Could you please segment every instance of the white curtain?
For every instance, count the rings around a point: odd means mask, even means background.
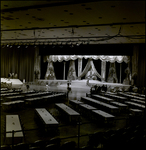
[[[70,63],[68,73],[67,80],[74,80],[78,77],[76,75],[75,64],[74,60],[70,60]]]
[[[83,71],[80,75],[80,76],[77,77],[80,78],[86,75],[89,70],[92,69],[94,73],[94,75],[95,75],[100,78],[101,78],[101,76],[97,71],[92,60],[93,59],[89,59],[86,66],[85,67]]]
[[[122,63],[124,61],[126,63],[128,63],[130,59],[130,57],[128,56],[115,56],[99,55],[49,55],[48,57],[47,55],[47,60],[48,62],[52,61],[55,62],[57,61],[62,62],[64,60],[66,61],[71,60],[75,60],[79,58],[81,59],[83,58],[88,59],[92,59],[96,60],[100,59],[101,61],[105,61],[113,63],[117,61],[118,63]]]
[[[47,71],[46,72],[45,79],[52,80],[56,80],[56,78],[54,70],[53,62],[48,62]]]

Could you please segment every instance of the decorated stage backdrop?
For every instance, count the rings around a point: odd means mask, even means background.
[[[116,56],[90,55],[51,55],[47,56],[44,56],[44,62],[48,61],[48,64],[45,77],[46,80],[56,80],[56,77],[53,64],[54,63],[58,61],[60,63],[69,61],[69,66],[67,76],[67,80],[74,80],[78,79],[79,80],[83,77],[85,77],[85,79],[90,79],[97,80],[97,78],[101,81],[105,82],[114,83],[118,83],[118,79],[117,78],[115,62],[121,63],[124,62],[128,64],[128,63],[130,60],[131,59],[127,56]],[[93,60],[101,60],[101,74],[99,74],[93,62]],[[107,71],[106,64],[108,62],[110,62],[110,65],[108,73],[107,81],[105,81],[106,69]],[[82,66],[82,60],[83,58],[88,60],[86,65],[83,69]],[[75,67],[75,60],[78,60],[78,68]],[[76,70],[78,69],[78,74],[76,74]],[[128,84],[130,82],[125,82],[125,84]],[[65,70],[65,62],[64,64],[64,70]],[[61,71],[63,72],[66,73],[64,72],[66,71]],[[126,78],[128,79],[127,76]],[[37,68],[39,68],[38,66]],[[58,69],[60,69],[59,67]]]

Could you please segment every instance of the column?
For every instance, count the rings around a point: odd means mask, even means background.
[[[63,80],[65,80],[65,68],[66,62],[64,62],[64,71],[63,76]]]
[[[103,78],[102,81],[105,81],[106,69],[106,61],[102,61],[101,64],[101,77]]]
[[[80,58],[78,58],[78,75],[79,77],[82,72],[82,59]],[[81,78],[78,79],[81,80]]]

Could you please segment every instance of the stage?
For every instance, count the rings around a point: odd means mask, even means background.
[[[3,85],[7,87],[10,86],[10,88],[17,88],[21,88],[23,84],[19,79],[11,79],[5,78],[1,78],[1,88]],[[11,87],[11,86],[12,86],[13,87]]]
[[[106,85],[108,87],[116,87],[119,88],[117,87],[125,88],[123,87],[127,88],[131,86],[129,85],[127,85],[119,83],[113,83],[103,82],[96,80],[89,80],[89,82],[87,82],[88,80],[86,79],[82,79],[84,80],[72,80],[71,83],[71,87],[82,88],[89,88],[95,85],[100,86]],[[52,86],[67,87],[67,81],[69,80],[39,80],[37,81],[39,85],[45,85]]]

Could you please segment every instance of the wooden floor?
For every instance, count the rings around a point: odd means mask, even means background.
[[[1,144],[5,144],[4,140],[3,129],[4,125],[5,117],[8,114],[19,114],[22,120],[26,131],[25,134],[26,135],[25,140],[26,143],[32,143],[37,140],[43,140],[43,139],[47,140],[55,136],[58,136],[62,138],[62,142],[72,140],[78,143],[78,139],[77,137],[71,138],[68,139],[67,137],[75,136],[78,135],[78,125],[72,124],[68,124],[62,117],[58,116],[58,113],[54,105],[54,103],[51,104],[39,106],[45,108],[55,116],[55,118],[59,121],[60,125],[65,125],[59,127],[59,134],[48,134],[50,133],[44,134],[44,133],[40,127],[39,129],[39,127],[35,120],[34,107],[29,107],[22,110],[11,112],[6,112],[1,109]],[[63,103],[69,105],[69,100],[78,100],[87,95],[85,94],[90,92],[90,87],[86,85],[87,84],[82,82],[77,84],[72,83],[72,84],[69,90],[68,91],[67,86],[66,84],[62,84],[57,86],[43,86],[39,85],[31,84],[29,90],[35,89],[33,90],[49,91],[64,92],[68,92],[68,98],[65,99]],[[82,123],[89,122],[86,124],[82,124],[80,127],[80,134],[82,135],[89,134],[93,134],[94,132],[101,131],[106,131],[111,129],[115,130],[116,129],[124,128],[130,124],[127,124],[127,120],[125,118],[128,116],[125,114],[121,114],[118,118],[116,122],[111,126],[106,126],[101,124],[97,122],[93,122],[88,118],[86,116],[82,116]],[[82,147],[86,145],[89,140],[89,136],[84,136],[80,138],[79,147]]]

